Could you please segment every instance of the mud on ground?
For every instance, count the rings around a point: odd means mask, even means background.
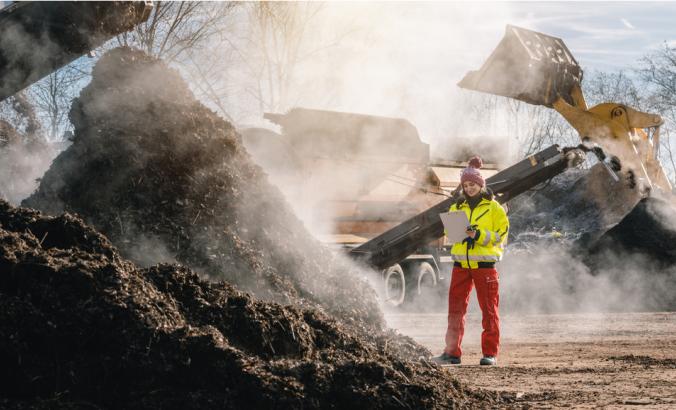
[[[662,313],[587,313],[540,315],[513,314],[501,317],[502,343],[497,367],[479,366],[480,352],[480,314],[469,315],[463,345],[463,364],[447,370],[470,388],[481,388],[503,393],[506,400],[514,400],[508,407],[535,408],[640,408],[673,409],[676,405],[676,312]],[[445,314],[394,314],[386,316],[389,324],[429,348],[434,353],[440,353],[443,348],[443,337],[445,330]]]

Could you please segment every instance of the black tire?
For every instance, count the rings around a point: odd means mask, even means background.
[[[627,170],[627,179],[629,188],[634,189],[637,185],[636,177],[634,172],[633,170],[629,170],[628,172]]]
[[[610,160],[610,166],[613,171],[617,172],[621,171],[622,168],[621,161],[618,156],[612,156]]]
[[[422,262],[412,265],[411,266],[411,273],[408,277],[412,279],[412,283],[408,287],[412,299],[416,299],[432,295],[437,285],[437,278],[436,271],[430,263],[426,262]]]
[[[384,286],[384,292],[385,302],[391,306],[399,306],[403,304],[406,296],[406,279],[403,270],[399,264],[395,264],[387,269],[383,274]]]

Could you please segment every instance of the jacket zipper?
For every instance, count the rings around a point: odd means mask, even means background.
[[[468,267],[468,269],[472,270],[469,258],[469,244],[470,243],[466,244],[466,259]],[[470,227],[472,224],[472,217],[474,209],[476,209],[479,205],[480,207],[480,203],[474,208],[470,208],[470,212],[469,219]],[[477,218],[476,218],[475,222],[487,213],[490,209],[490,208],[485,211]]]
[[[467,243],[466,246],[466,259],[468,267],[468,268],[471,272],[471,265],[469,259],[469,243]],[[472,224],[472,220],[473,208],[470,208],[469,223],[471,227]]]

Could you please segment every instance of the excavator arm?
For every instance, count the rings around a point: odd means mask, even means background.
[[[589,108],[584,98],[581,86],[583,71],[561,39],[526,29],[508,25],[504,37],[480,69],[468,72],[458,85],[464,88],[512,98],[532,104],[545,106],[555,109],[578,132],[583,143],[599,147],[616,157],[619,165],[629,181],[631,187],[638,184],[646,191],[656,188],[671,193],[671,185],[658,159],[659,139],[659,129],[663,121],[659,115],[639,111],[623,104],[608,102]]]
[[[439,214],[447,212],[452,204],[456,201],[458,197],[450,197],[417,215],[366,242],[350,251],[350,256],[364,263],[377,269],[384,269],[401,261],[431,241],[439,238],[444,235],[442,223]],[[572,166],[576,166],[584,160],[585,154],[583,150],[577,148],[567,149],[562,149],[557,145],[553,145],[542,151],[532,155],[486,179],[487,186],[491,189],[500,203],[505,203],[516,196],[557,175]]]

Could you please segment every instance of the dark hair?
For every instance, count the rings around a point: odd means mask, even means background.
[[[491,189],[487,187],[482,187],[480,194],[483,199],[486,199],[490,201],[494,199],[494,195]],[[459,196],[456,202],[456,207],[459,207],[468,200],[465,194],[463,189],[461,188],[459,192]]]

